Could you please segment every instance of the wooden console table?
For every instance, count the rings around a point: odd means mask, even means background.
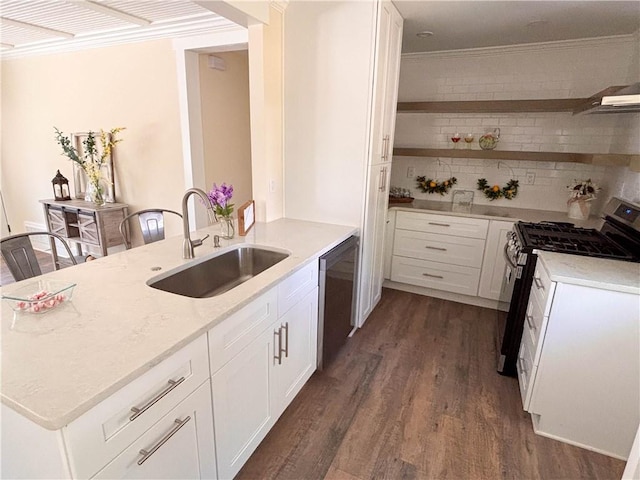
[[[83,255],[82,247],[98,247],[102,255],[106,256],[108,247],[116,246],[124,243],[119,231],[119,225],[128,213],[128,205],[119,203],[108,203],[103,206],[98,206],[93,203],[75,199],[66,201],[46,200],[39,200],[43,205],[48,230],[61,236],[70,242],[75,244],[79,255]],[[56,251],[52,244],[52,252]]]

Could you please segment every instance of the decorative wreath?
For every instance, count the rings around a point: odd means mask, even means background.
[[[493,200],[503,197],[510,200],[517,196],[519,181],[511,179],[506,186],[501,188],[499,185],[490,186],[485,178],[480,178],[477,183],[477,190],[483,191],[486,197]]]
[[[424,192],[431,194],[436,193],[443,195],[449,191],[452,185],[457,184],[457,179],[454,177],[449,178],[449,179],[442,182],[438,182],[435,180],[430,178],[428,179],[424,176],[420,176],[416,178],[418,188]]]

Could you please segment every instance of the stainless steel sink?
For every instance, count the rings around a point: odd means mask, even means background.
[[[289,253],[252,246],[239,246],[238,248],[183,266],[150,279],[147,283],[150,287],[180,295],[195,298],[206,298],[219,295],[241,284],[264,271],[288,257]]]

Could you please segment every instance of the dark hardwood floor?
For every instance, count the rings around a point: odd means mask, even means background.
[[[332,365],[322,372],[316,372],[236,477],[244,479],[476,479],[620,479],[625,462],[533,434],[529,413],[523,411],[516,379],[503,377],[495,373],[494,311],[393,290],[385,289],[380,303],[363,328],[354,335]]]

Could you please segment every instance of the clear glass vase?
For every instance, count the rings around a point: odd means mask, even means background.
[[[235,234],[234,222],[232,217],[227,217],[223,216],[219,218],[220,234],[221,238],[226,239],[230,239],[234,238]]]
[[[93,202],[96,206],[101,206],[105,205],[106,201],[106,192],[105,183],[102,178],[97,178],[95,179],[90,179],[87,183],[85,195],[85,201]]]

